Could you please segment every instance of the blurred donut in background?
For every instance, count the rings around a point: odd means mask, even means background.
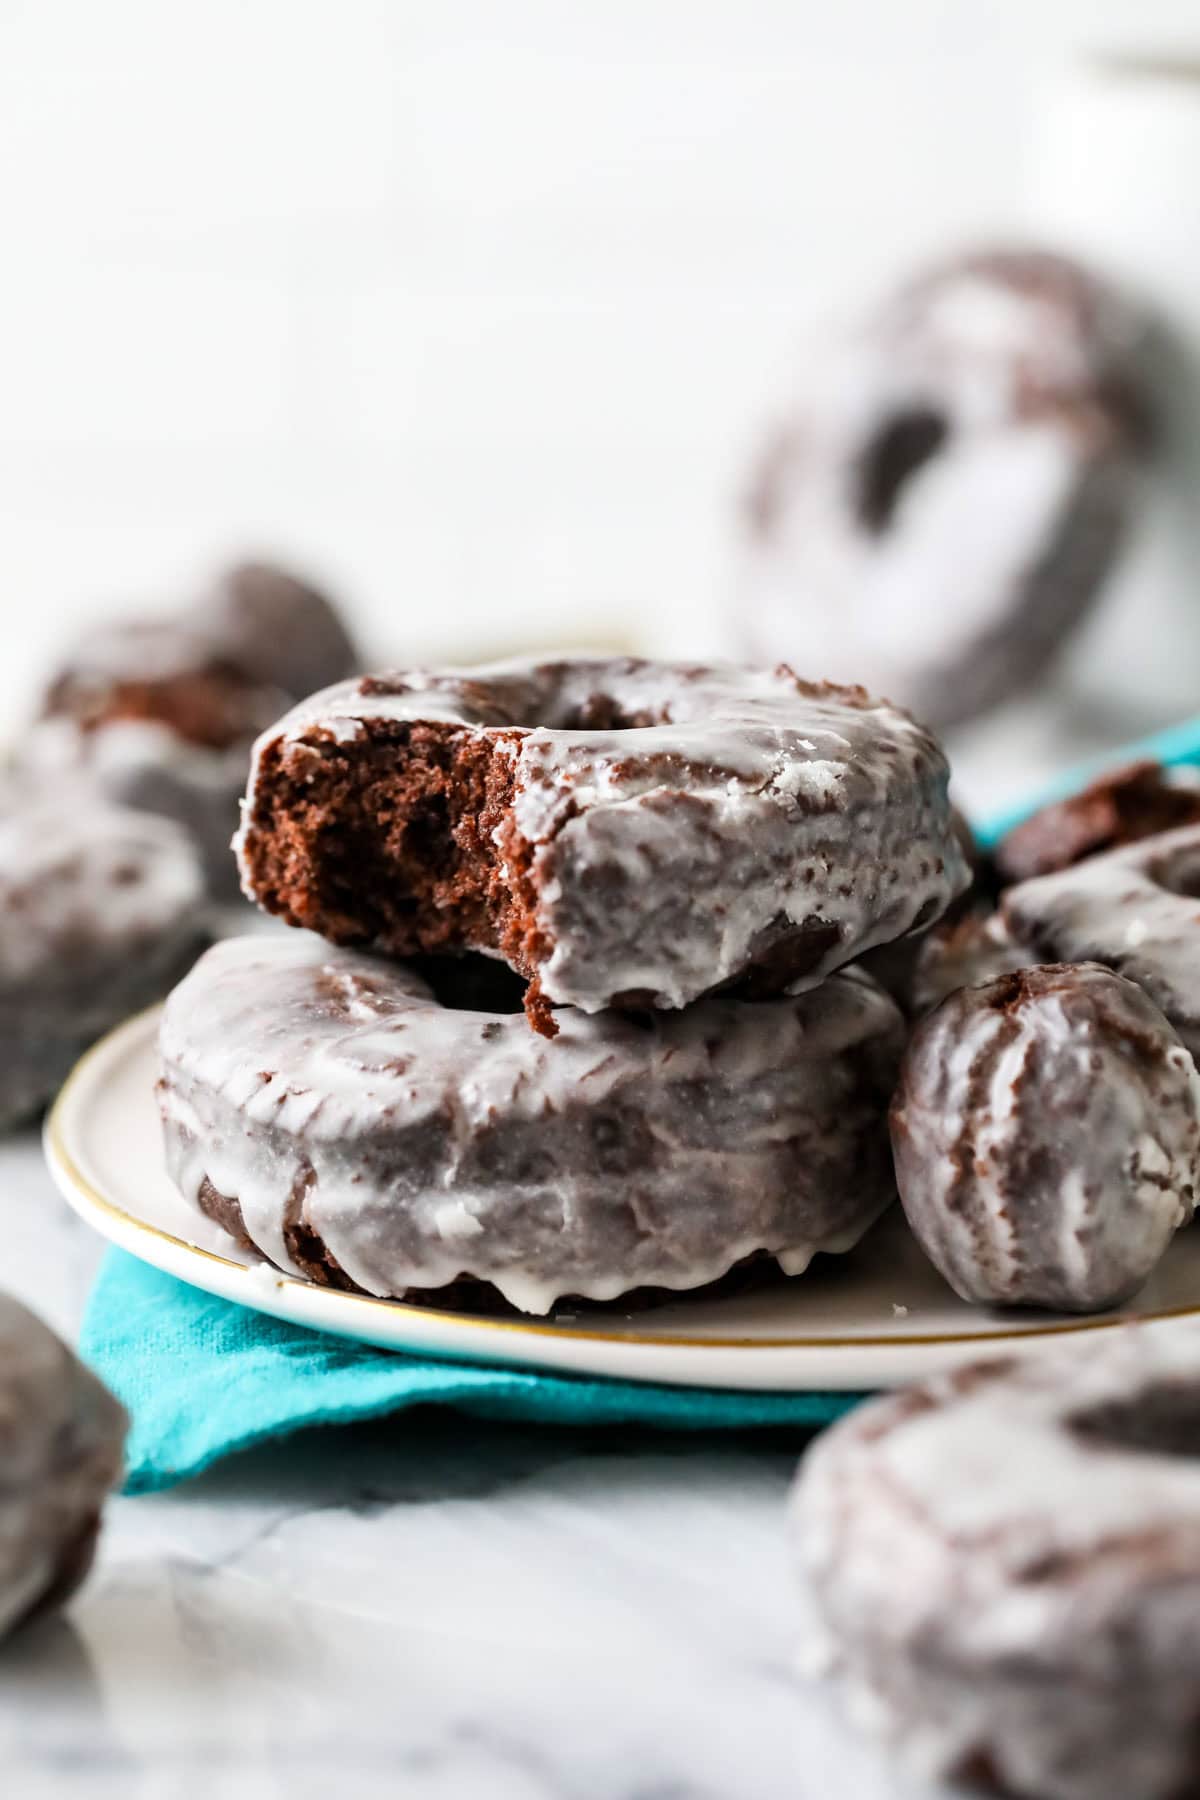
[[[37,773],[69,771],[94,778],[109,799],[174,819],[185,827],[202,856],[209,890],[218,899],[235,899],[239,889],[231,846],[254,739],[296,701],[355,672],[360,656],[336,606],[317,589],[283,570],[262,562],[245,562],[220,574],[173,612],[159,617],[109,620],[86,631],[64,656],[43,693],[38,720],[23,741],[18,762]]]
[[[259,683],[281,689],[292,702],[360,671],[361,656],[335,603],[316,587],[286,570],[265,562],[245,561],[222,572],[199,596],[186,614],[191,623],[220,647],[228,663]]]
[[[875,313],[812,356],[803,384],[756,456],[744,499],[737,609],[740,654],[756,662],[789,659],[822,678],[859,680],[942,728],[987,712],[1036,678],[1093,604],[1130,524],[1156,434],[1155,333],[1150,317],[1082,267],[1064,257],[1035,250],[996,250],[967,255],[915,276]]]

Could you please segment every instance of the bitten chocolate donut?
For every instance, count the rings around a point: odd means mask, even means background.
[[[1004,837],[995,850],[995,864],[1003,885],[1010,885],[1067,868],[1091,856],[1189,824],[1200,824],[1200,785],[1194,769],[1170,771],[1154,760],[1142,760],[1108,773],[1068,797],[1040,809]]]
[[[1009,934],[1036,959],[1070,962],[1089,960],[1106,965],[1140,986],[1168,1018],[1194,1056],[1200,1057],[1200,827],[1192,825],[1094,857],[1069,868],[1010,888],[1002,897],[1001,914]]]
[[[50,1099],[80,1053],[104,1031],[169,990],[209,940],[203,919],[203,881],[196,856],[182,829],[166,820],[112,805],[86,786],[61,785],[51,791],[12,783],[0,790],[0,1065],[0,1129],[20,1122]]]
[[[236,566],[173,616],[103,624],[83,636],[47,688],[40,719],[22,745],[21,762],[38,772],[85,771],[116,801],[179,820],[201,849],[213,894],[229,900],[238,892],[237,870],[230,848],[253,741],[290,702],[347,674],[357,665],[354,648],[329,600],[289,575],[261,564]]]
[[[1182,1800],[1200,1788],[1200,1361],[1195,1333],[1130,1329],[1090,1336],[1086,1350],[975,1365],[866,1404],[821,1436],[804,1457],[791,1506],[813,1636],[852,1701],[853,1716],[870,1723],[926,1775],[1031,1800]]]
[[[934,738],[904,714],[856,690],[804,683],[791,673],[638,661],[589,659],[371,677],[314,696],[257,743],[238,849],[246,893],[268,910],[337,942],[371,944],[396,954],[492,950],[531,981],[530,1018],[550,1030],[547,1001],[595,1011],[612,1006],[678,1008],[743,977],[768,992],[802,980],[811,986],[862,951],[934,920],[968,881],[949,815],[946,762]]]
[[[755,1002],[713,998],[681,1013],[591,1016],[560,1008],[553,1044],[528,1031],[522,1016],[458,989],[479,970],[455,958],[436,967],[437,991],[414,968],[326,946],[306,935],[229,940],[212,948],[169,999],[162,1024],[160,1097],[169,1170],[184,1197],[271,1264],[319,1282],[394,1297],[426,1295],[461,1279],[490,1284],[515,1308],[542,1313],[567,1294],[606,1302],[637,1288],[697,1289],[760,1251],[799,1274],[816,1251],[845,1251],[894,1197],[884,1121],[904,1036],[899,1011],[866,977],[847,971],[805,996]],[[519,986],[500,964],[482,970],[519,991]]]
[[[735,630],[737,647],[756,659],[796,658],[836,679],[853,675],[939,726],[969,718],[1025,687],[1089,608],[1113,559],[1133,508],[1153,410],[1147,320],[1071,260],[1041,252],[978,253],[921,274],[854,332],[819,347],[803,388],[757,458],[747,497]]]
[[[11,1297],[0,1296],[0,1636],[37,1612],[65,1601],[85,1577],[93,1560],[102,1504],[120,1477],[127,1420],[123,1408],[47,1326]]]
[[[1135,1293],[1152,1271],[1177,1229],[1193,1218],[1200,1180],[1200,1074],[1174,1029],[1139,988],[1095,964],[1029,968],[953,994],[917,1026],[908,1044],[890,1120],[897,1181],[906,1216],[923,1249],[959,1295],[968,1300],[1088,1312],[1111,1306]]]

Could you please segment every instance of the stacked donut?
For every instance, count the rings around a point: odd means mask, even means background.
[[[854,689],[806,683],[789,672],[588,659],[358,678],[305,701],[257,741],[238,845],[244,890],[264,909],[315,935],[259,936],[214,947],[171,997],[163,1022],[161,1099],[169,1165],[184,1196],[255,1254],[298,1276],[369,1293],[546,1311],[565,1296],[604,1303],[643,1290],[696,1290],[750,1263],[801,1273],[816,1252],[849,1249],[894,1195],[885,1119],[904,1039],[900,1009],[854,961],[937,920],[970,879],[947,800],[947,764],[934,738],[905,714]]]

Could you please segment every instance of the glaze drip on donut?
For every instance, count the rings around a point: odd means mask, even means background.
[[[904,714],[855,690],[801,682],[792,674],[623,660],[501,664],[488,669],[400,674],[346,684],[304,703],[258,741],[238,846],[245,890],[266,909],[338,942],[371,944],[398,955],[477,948],[500,955],[535,984],[532,1017],[550,1030],[549,1004],[678,1008],[713,990],[751,976],[760,992],[819,980],[847,960],[937,917],[969,879],[946,801],[946,764],[933,738]]]

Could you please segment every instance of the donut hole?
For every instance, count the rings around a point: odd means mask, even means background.
[[[478,954],[467,954],[462,956],[446,957],[419,956],[411,960],[411,965],[430,987],[439,1005],[448,1010],[514,1015],[523,1012],[526,987],[525,981],[500,960]]]
[[[1186,899],[1200,899],[1200,843],[1182,849],[1155,861],[1150,867],[1148,873],[1156,885],[1168,892]]]
[[[1155,1382],[1137,1393],[1075,1414],[1068,1421],[1071,1430],[1078,1438],[1101,1447],[1171,1457],[1200,1457],[1200,1383],[1180,1381]]]
[[[863,450],[857,468],[857,510],[861,524],[873,534],[880,535],[891,525],[903,491],[924,464],[937,454],[950,432],[945,416],[933,408],[915,407],[894,413],[882,423]]]
[[[665,707],[629,710],[610,694],[598,692],[568,706],[552,721],[556,729],[571,730],[623,731],[645,729],[672,722],[669,709]],[[527,721],[532,724],[546,721]]]

